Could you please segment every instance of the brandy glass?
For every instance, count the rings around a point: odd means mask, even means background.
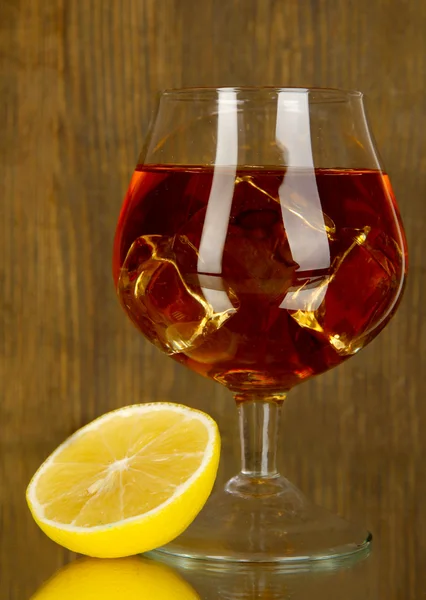
[[[226,561],[293,562],[336,558],[366,549],[372,535],[308,501],[299,490],[278,472],[276,450],[281,406],[292,387],[343,362],[369,343],[383,328],[395,312],[403,290],[406,270],[406,241],[391,186],[377,152],[367,120],[361,92],[326,89],[284,88],[202,88],[173,90],[162,92],[146,145],[140,157],[121,211],[115,238],[113,266],[115,282],[123,309],[145,337],[176,361],[228,388],[233,393],[239,413],[242,464],[240,473],[212,496],[191,527],[161,551],[181,556]]]

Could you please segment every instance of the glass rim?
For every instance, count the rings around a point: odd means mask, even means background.
[[[198,95],[208,97],[221,91],[226,92],[247,93],[245,94],[289,92],[290,93],[298,92],[305,93],[312,93],[327,96],[331,98],[348,97],[362,98],[364,94],[359,90],[328,87],[321,87],[315,86],[311,87],[287,86],[283,87],[277,86],[225,86],[221,87],[205,86],[167,88],[160,91],[161,96],[175,97],[178,98],[184,96],[194,96]]]

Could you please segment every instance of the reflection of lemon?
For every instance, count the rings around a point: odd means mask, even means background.
[[[166,333],[167,338],[171,343],[174,349],[184,354],[190,358],[198,362],[208,364],[212,364],[232,359],[235,355],[237,344],[237,335],[224,328],[218,328],[208,333],[202,329],[198,323],[194,322],[177,322],[167,328]]]
[[[237,347],[237,336],[228,330],[223,328],[218,330],[206,338],[205,342],[199,346],[193,351],[184,352],[187,356],[198,362],[208,364],[213,364],[229,360],[231,360],[235,355]]]
[[[185,530],[201,509],[210,494],[217,471],[220,448],[220,440],[216,423],[206,414],[181,405],[166,403],[154,403],[142,405],[134,405],[108,413],[78,431],[56,450],[37,471],[27,490],[27,500],[34,518],[44,532],[55,541],[76,552],[103,558],[120,557],[147,551],[169,542]]]
[[[167,342],[175,352],[182,352],[184,353],[188,350],[198,346],[203,340],[203,329],[201,326],[200,322],[194,322],[178,322],[174,323],[168,327],[165,332]]]
[[[68,565],[59,571],[32,596],[31,600],[199,600],[199,596],[192,587],[170,568],[166,566],[147,559],[136,558],[130,558],[106,560],[92,559],[82,559]]]

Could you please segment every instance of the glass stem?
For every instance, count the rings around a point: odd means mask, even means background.
[[[250,478],[270,478],[278,475],[277,464],[277,451],[278,433],[280,420],[281,404],[285,397],[284,393],[280,398],[275,396],[268,398],[245,398],[241,400],[237,395],[236,399],[238,405],[242,463],[241,475]]]

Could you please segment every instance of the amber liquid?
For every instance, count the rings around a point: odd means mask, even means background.
[[[243,169],[175,166],[139,166],[135,172],[119,218],[114,247],[114,276],[121,303],[136,327],[153,343],[177,360],[197,372],[222,383],[236,392],[280,393],[313,376],[336,366],[359,350],[378,334],[394,313],[403,288],[406,260],[405,239],[387,174],[368,170],[247,168]]]

